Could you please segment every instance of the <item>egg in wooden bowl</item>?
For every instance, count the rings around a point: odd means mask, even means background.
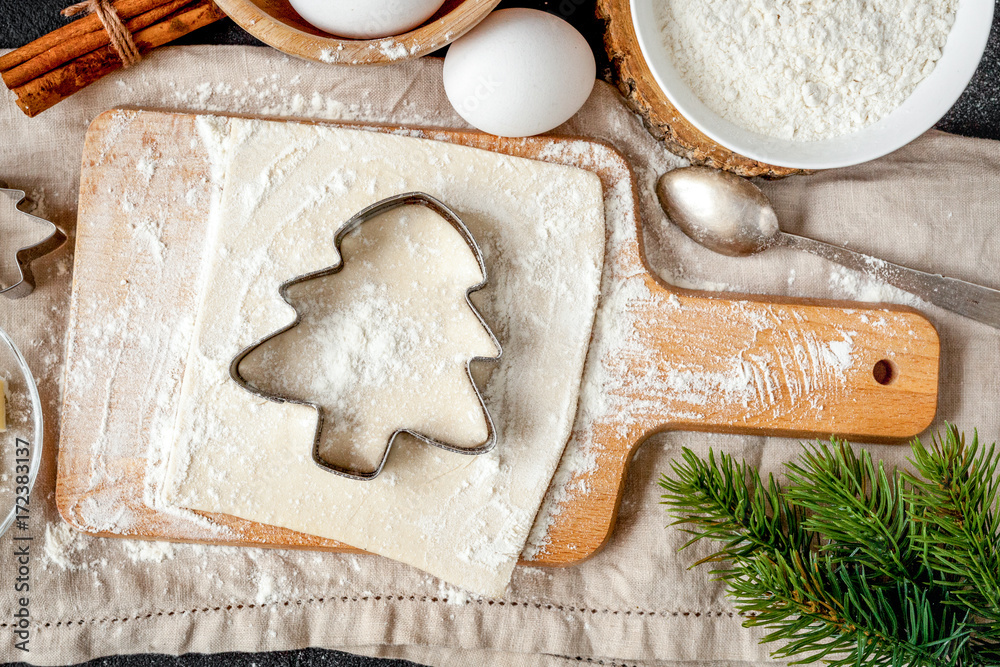
[[[488,15],[500,0],[447,0],[425,21],[416,27],[399,34],[367,38],[351,38],[326,32],[305,19],[288,0],[216,0],[219,7],[240,26],[261,41],[287,54],[323,63],[356,65],[367,64],[386,64],[423,56],[443,47],[464,34]],[[367,0],[351,0],[361,8],[371,7]],[[348,4],[348,0],[328,3],[333,6]],[[309,13],[309,3],[299,5],[304,12]],[[315,16],[310,16],[314,22],[322,24]],[[367,34],[364,30],[352,34]]]

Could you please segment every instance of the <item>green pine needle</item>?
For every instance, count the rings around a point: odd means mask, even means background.
[[[911,489],[908,494],[912,517],[916,528],[913,543],[922,553],[922,557],[938,574],[938,583],[952,591],[960,604],[969,608],[982,622],[978,632],[987,641],[1000,642],[1000,479],[997,475],[1000,457],[995,445],[980,447],[976,433],[970,445],[954,428],[949,428],[943,439],[935,438],[929,448],[914,448],[911,463],[920,475],[903,474]]]
[[[822,661],[834,665],[935,666],[1000,665],[1000,457],[997,447],[980,447],[976,437],[969,443],[949,425],[944,438],[934,438],[929,448],[914,439],[911,462],[917,474],[888,471],[865,451],[856,452],[844,441],[806,446],[798,461],[785,464],[789,483],[782,488],[771,475],[764,481],[755,467],[711,451],[705,460],[687,449],[660,480],[663,501],[678,526],[693,536],[682,548],[708,538],[718,549],[692,566],[714,562],[713,577],[725,581],[746,626],[767,628],[766,642],[782,642],[771,655],[800,664]]]

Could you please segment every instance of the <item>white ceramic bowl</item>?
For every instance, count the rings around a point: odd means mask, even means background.
[[[644,57],[655,79],[670,101],[685,118],[714,141],[738,153],[766,163],[790,168],[821,169],[847,166],[872,160],[902,147],[932,127],[953,105],[967,86],[984,53],[993,18],[994,0],[960,0],[954,24],[941,57],[931,74],[921,82],[900,107],[876,123],[850,134],[814,142],[800,142],[768,137],[740,127],[724,119],[706,106],[677,73],[658,29],[659,22],[654,9],[657,0],[630,0],[633,25]]]

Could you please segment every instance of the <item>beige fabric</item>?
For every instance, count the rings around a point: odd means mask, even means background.
[[[798,450],[793,440],[690,433],[670,433],[642,445],[633,462],[615,534],[605,551],[580,566],[557,570],[517,567],[507,603],[471,600],[456,605],[441,601],[438,583],[413,569],[379,558],[264,550],[153,545],[75,535],[59,522],[54,506],[55,448],[63,338],[71,276],[68,248],[38,266],[39,290],[23,302],[0,301],[0,323],[28,352],[47,404],[48,443],[40,479],[33,497],[32,650],[27,657],[11,649],[9,616],[0,617],[0,660],[28,658],[34,664],[62,664],[115,653],[253,651],[319,646],[406,657],[432,664],[560,665],[560,656],[593,658],[593,664],[653,665],[665,662],[757,663],[768,656],[756,633],[745,630],[718,586],[708,583],[705,569],[686,570],[698,552],[675,554],[682,535],[665,527],[656,480],[684,444],[704,454],[711,445],[774,469]],[[0,108],[0,178],[29,190],[50,218],[72,231],[81,144],[87,125],[102,110],[117,105],[218,110],[462,126],[442,95],[439,60],[427,60],[374,69],[323,67],[284,57],[270,50],[244,47],[184,47],[159,50],[134,69],[116,74],[33,120],[26,119],[8,98]],[[931,133],[898,153],[865,166],[766,184],[788,229],[840,243],[893,260],[999,287],[1000,144]],[[741,290],[814,297],[848,298],[860,285],[837,278],[825,261],[779,249],[754,259],[728,259],[704,251],[664,224],[651,189],[658,173],[679,162],[654,142],[609,86],[598,85],[584,110],[559,132],[601,137],[626,153],[638,175],[650,258],[657,271],[691,285],[724,284]],[[939,425],[946,418],[991,440],[1000,434],[998,332],[927,306],[943,340]],[[0,540],[0,609],[12,609],[13,546],[9,535]],[[900,463],[905,449],[875,445],[874,453]]]
[[[468,649],[409,645],[402,646],[348,647],[349,652],[360,655],[390,659],[401,659],[436,667],[468,667],[472,665],[487,665],[491,667],[569,667],[573,666],[608,667],[750,667],[754,665],[775,665],[784,664],[771,661],[765,662],[719,661],[710,659],[690,661],[662,660],[651,661],[623,660],[608,658],[585,658],[581,656],[562,656],[543,654],[530,655]]]

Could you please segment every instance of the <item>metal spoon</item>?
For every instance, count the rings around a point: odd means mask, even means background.
[[[872,274],[883,281],[948,310],[1000,329],[1000,291],[958,280],[907,268],[840,247],[781,231],[773,208],[764,193],[750,181],[731,173],[703,167],[688,167],[669,172],[660,177],[656,189],[660,203],[670,220],[696,242],[714,251],[732,256],[746,256],[774,247],[787,247],[807,251],[854,270]]]

